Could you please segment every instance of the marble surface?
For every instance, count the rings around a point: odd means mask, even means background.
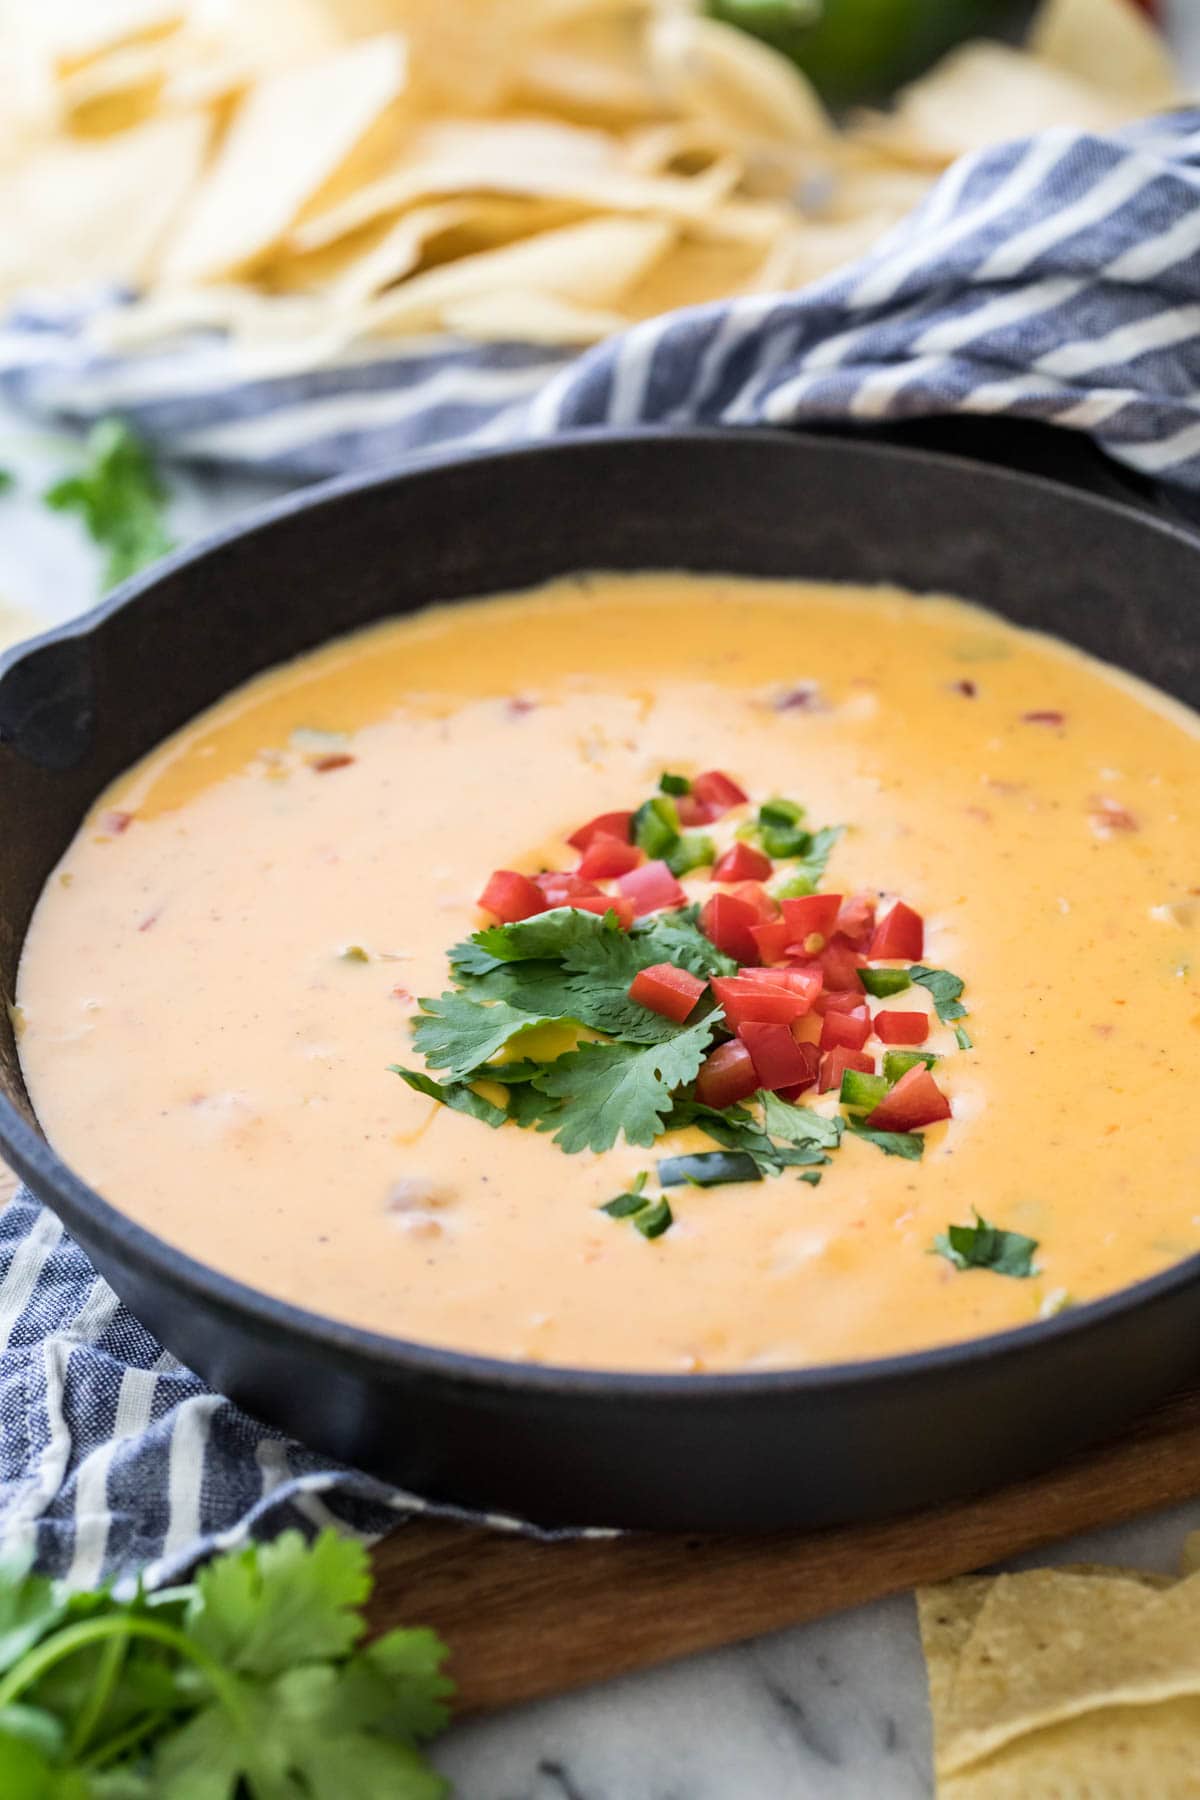
[[[454,1783],[455,1800],[925,1800],[931,1793],[929,1715],[912,1596],[903,1595],[729,1649],[454,1728],[438,1747],[436,1761]],[[37,492],[71,463],[73,440],[33,429],[0,409],[0,466],[17,471],[19,490],[0,501],[0,637],[10,638],[72,616],[98,598],[99,560],[73,523],[50,516],[37,504]],[[1173,1571],[1186,1533],[1200,1527],[1200,1498],[1194,1503],[1056,1546],[1024,1562],[1096,1561]],[[182,541],[229,521],[281,491],[268,483],[191,473],[173,477],[172,529]],[[1200,78],[1200,0],[1173,0],[1171,26],[1188,67]]]

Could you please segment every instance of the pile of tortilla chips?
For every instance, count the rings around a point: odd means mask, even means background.
[[[1180,1800],[1200,1792],[1200,1533],[1189,1540],[1184,1579],[1094,1567],[1043,1569],[1011,1575],[969,1577],[918,1591],[917,1602],[930,1688],[938,1800]]]
[[[700,0],[0,0],[0,306],[31,290],[70,293],[120,281],[140,296],[101,327],[109,345],[128,348],[189,326],[219,327],[252,344],[284,346],[311,363],[365,341],[424,333],[580,345],[669,308],[726,296],[792,288],[856,256],[906,213],[959,152],[1050,124],[1108,128],[1170,105],[1179,97],[1166,49],[1130,0],[1047,0],[1024,50],[983,42],[965,45],[901,95],[893,112],[833,124],[804,78],[780,54],[704,13]]]

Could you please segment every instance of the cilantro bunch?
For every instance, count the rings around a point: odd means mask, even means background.
[[[85,463],[78,473],[56,482],[44,495],[45,504],[53,510],[79,514],[90,537],[109,553],[102,582],[107,590],[166,553],[172,546],[163,521],[168,496],[147,448],[123,421],[114,417],[99,421],[88,437]]]
[[[448,1789],[417,1747],[444,1727],[452,1685],[440,1671],[446,1648],[430,1630],[394,1630],[362,1647],[371,1577],[363,1546],[328,1531],[309,1544],[298,1532],[216,1558],[190,1584],[121,1602],[107,1589],[68,1595],[44,1578],[11,1567],[0,1570],[0,1793],[8,1800],[384,1800],[438,1800]]]

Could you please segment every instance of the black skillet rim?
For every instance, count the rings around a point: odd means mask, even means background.
[[[396,1376],[426,1376],[474,1388],[616,1400],[692,1404],[893,1385],[993,1358],[998,1360],[1100,1330],[1113,1318],[1200,1282],[1200,1251],[1152,1276],[1048,1318],[1000,1332],[886,1357],[767,1371],[677,1374],[521,1362],[454,1350],[364,1329],[271,1296],[190,1256],[131,1219],[85,1183],[4,1095],[0,1094],[0,1144],[25,1180],[29,1170],[67,1227],[79,1216],[93,1242],[120,1263],[131,1264],[220,1316],[232,1315],[283,1345],[296,1339],[344,1364],[362,1365]],[[954,454],[814,431],[650,427],[616,433],[600,428],[571,431],[505,448],[452,449],[413,456],[401,465],[324,481],[253,509],[243,520],[216,530],[127,581],[87,612],[0,654],[0,685],[23,659],[49,643],[87,636],[178,569],[200,562],[213,550],[299,514],[337,503],[342,496],[465,462],[506,461],[556,448],[659,440],[714,442],[750,439],[778,444],[819,443],[824,453],[886,464],[898,456],[933,470],[960,467],[971,460]],[[1175,539],[1200,556],[1193,533],[1126,503],[1088,493],[1066,482],[992,466],[978,469],[980,479],[1127,518],[1148,530]]]

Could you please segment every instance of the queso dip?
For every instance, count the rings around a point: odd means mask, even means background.
[[[1200,1153],[1193,1101],[1200,1056],[1200,852],[1192,809],[1200,771],[1198,721],[1169,700],[1060,645],[948,598],[714,577],[592,575],[526,594],[431,610],[343,639],[249,683],[161,745],[103,795],[51,877],[30,924],[17,995],[21,1061],[35,1108],[53,1145],[101,1194],[172,1244],[268,1293],[358,1325],[447,1347],[559,1364],[666,1371],[769,1369],[898,1352],[1013,1327],[1128,1284],[1200,1249]],[[675,861],[665,916],[746,927],[736,897],[766,890],[780,981],[766,1012],[786,1028],[729,1038],[738,1002],[772,981],[749,970],[703,1053],[756,1072],[794,1041],[812,1073],[775,1079],[774,1121],[817,1121],[781,1171],[728,1161],[758,1121],[753,1097],[707,1131],[694,1121],[696,1051],[672,1100],[681,1127],[630,1145],[611,1108],[644,1106],[646,1057],[603,1110],[583,1093],[541,1103],[529,1072],[607,1038],[563,1021],[561,1002],[487,1052],[488,1073],[454,1081],[437,1051],[447,993],[476,1008],[502,1004],[510,939],[476,903],[497,870],[568,908],[580,826],[612,815],[599,892],[578,932],[621,932],[649,903],[636,884]],[[934,1105],[871,1132],[901,1070]],[[565,1148],[555,1139],[564,1119],[598,1140],[610,1148]],[[651,990],[646,1032],[685,1032],[653,1009],[676,1002]],[[697,802],[713,770],[743,799]],[[824,923],[804,896],[843,896]],[[731,856],[736,882],[714,882],[713,858]],[[692,862],[669,831],[691,819]],[[608,996],[626,1018],[625,972]]]

